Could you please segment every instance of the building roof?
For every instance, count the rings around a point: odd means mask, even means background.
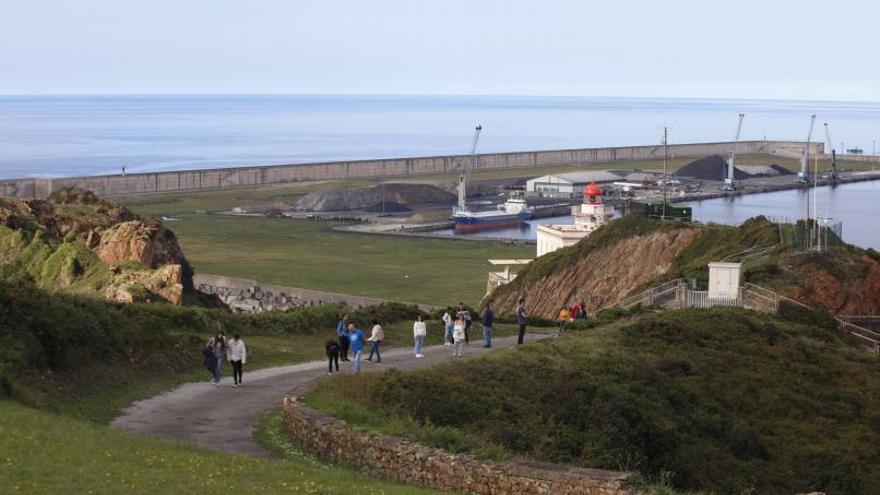
[[[530,183],[566,183],[575,185],[580,184],[584,185],[594,181],[598,183],[608,182],[612,182],[620,180],[620,176],[606,170],[598,170],[594,171],[572,172],[546,175],[527,181]]]
[[[631,172],[624,177],[627,182],[652,182],[658,178],[659,174],[651,172]]]

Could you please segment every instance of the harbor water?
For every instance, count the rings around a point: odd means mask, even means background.
[[[719,198],[688,203],[693,209],[693,219],[702,222],[711,222],[730,225],[738,225],[749,218],[761,215],[773,218],[792,220],[806,217],[808,205],[812,216],[831,218],[842,223],[844,241],[862,247],[880,250],[880,181],[867,181],[820,187],[813,190],[797,189],[758,194]]]

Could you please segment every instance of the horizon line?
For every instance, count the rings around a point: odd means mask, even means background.
[[[850,99],[794,98],[711,96],[701,96],[689,97],[685,96],[621,95],[604,95],[574,94],[570,95],[548,94],[481,94],[451,93],[386,93],[330,92],[326,93],[316,92],[159,92],[152,93],[140,92],[113,92],[95,93],[87,92],[65,93],[0,93],[0,98],[47,98],[70,97],[172,97],[176,96],[197,97],[228,96],[260,97],[295,96],[360,97],[397,97],[426,98],[447,97],[470,98],[519,98],[566,99],[670,100],[707,101],[734,101],[777,102],[782,101],[812,103],[880,103],[880,100]]]

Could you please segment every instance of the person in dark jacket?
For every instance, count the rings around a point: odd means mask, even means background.
[[[347,314],[343,314],[337,325],[336,334],[340,347],[339,352],[341,361],[349,361],[348,356],[349,345],[350,343],[348,336],[348,330],[349,318]]]
[[[335,366],[335,372],[339,373],[339,363],[340,345],[338,339],[332,338],[325,343],[325,348],[328,359],[328,375],[332,375],[334,371],[334,364]]]
[[[483,325],[484,347],[489,349],[492,345],[491,343],[492,337],[492,328],[493,324],[494,316],[493,310],[491,308],[491,304],[487,303],[483,315],[482,323]]]
[[[213,362],[213,366],[212,370],[213,374],[213,381],[215,386],[219,387],[223,376],[223,361],[226,354],[226,342],[224,332],[219,332],[207,342],[207,346],[211,351],[211,355]]]

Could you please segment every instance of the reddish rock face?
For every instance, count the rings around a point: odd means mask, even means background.
[[[618,303],[629,293],[665,274],[670,268],[675,259],[698,235],[698,229],[676,229],[670,231],[660,232],[628,238],[606,247],[594,251],[563,270],[540,279],[529,285],[523,292],[510,292],[493,299],[493,305],[499,313],[513,312],[519,298],[524,296],[529,314],[555,320],[561,307],[571,308],[582,297],[589,312]]]
[[[836,248],[844,251],[832,251],[824,255],[805,254],[792,256],[783,268],[796,274],[790,283],[781,284],[779,288],[791,298],[812,306],[820,305],[837,314],[846,315],[880,315],[880,261],[877,257],[853,248]]]

